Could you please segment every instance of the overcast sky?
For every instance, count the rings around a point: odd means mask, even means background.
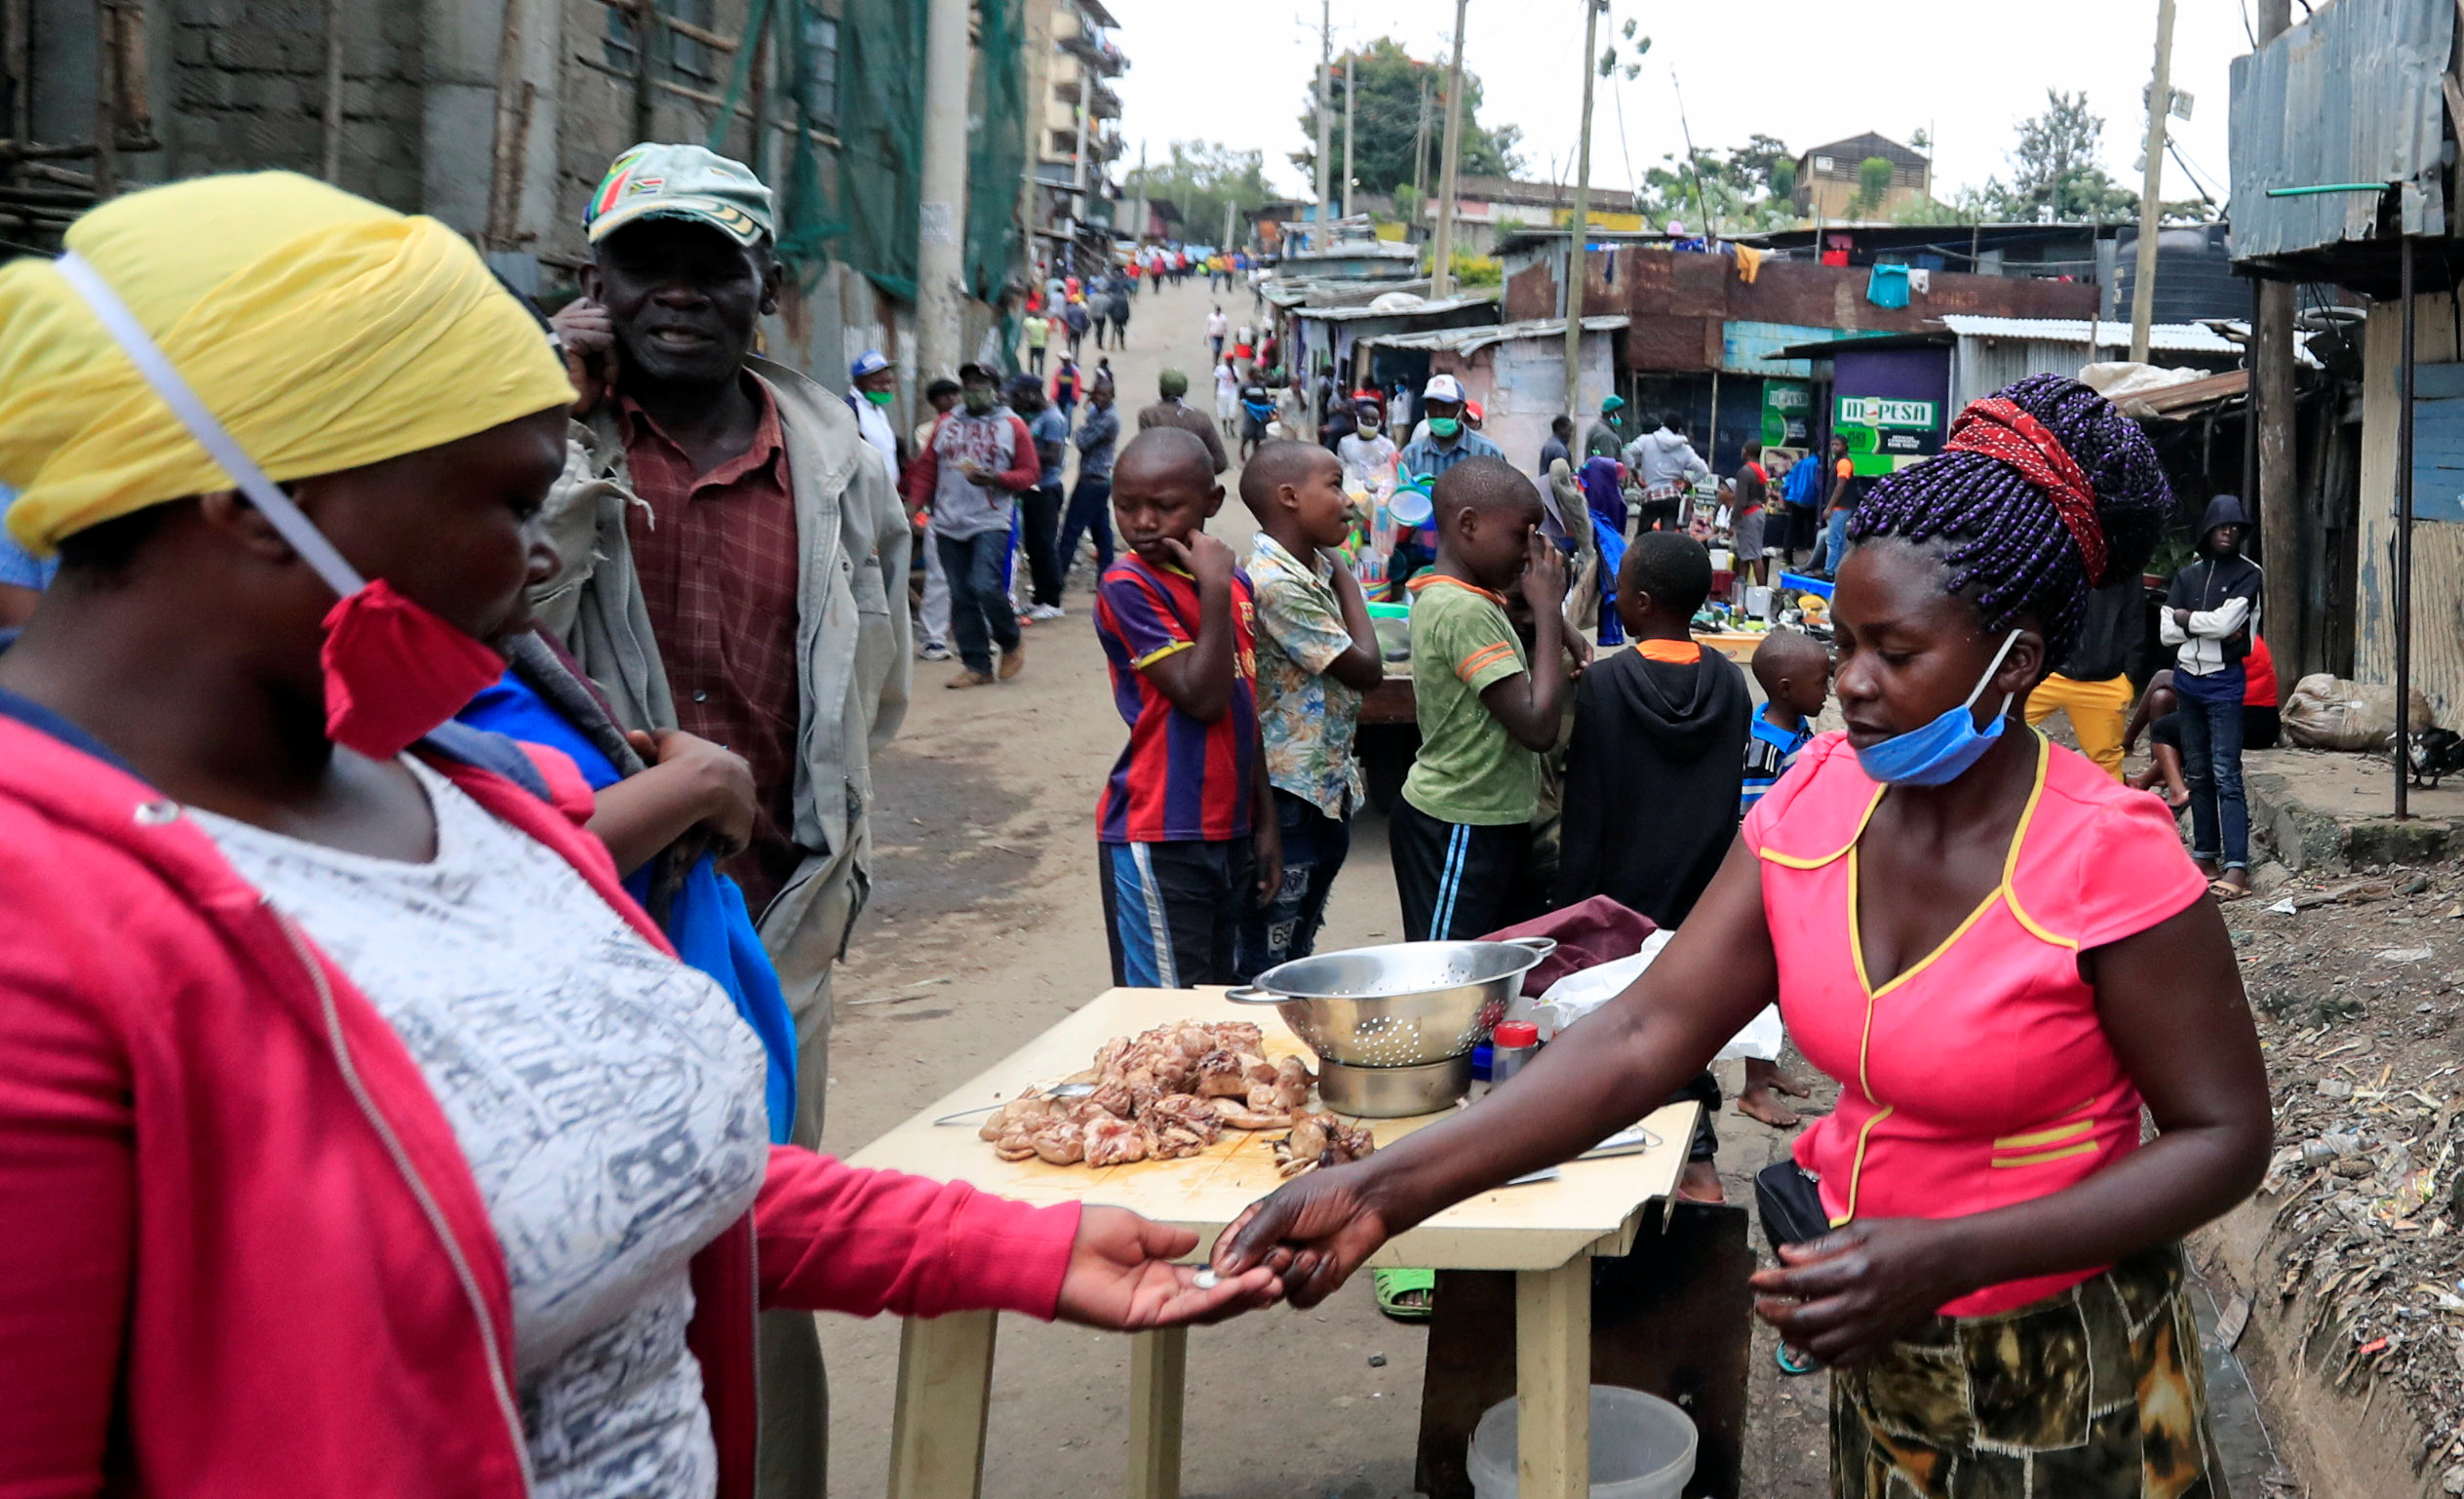
[[[1779,137],[1796,150],[1872,130],[1904,142],[1919,128],[1933,135],[1937,197],[2009,172],[2018,122],[2042,108],[2046,90],[2083,91],[2105,123],[2105,167],[2133,190],[2144,120],[2138,100],[2153,65],[2156,0],[2076,0],[2067,6],[2017,8],[1961,0],[1845,4],[1838,0],[1692,0],[1677,6],[1613,0],[1603,37],[1633,16],[1654,44],[1637,80],[1603,86],[1595,107],[1592,181],[1619,190],[1683,143],[1672,67],[1698,146],[1728,148],[1758,132]],[[1120,81],[1130,163],[1144,141],[1158,154],[1170,140],[1195,138],[1265,151],[1271,180],[1297,196],[1310,190],[1286,154],[1307,144],[1297,119],[1319,44],[1314,0],[1195,5],[1187,0],[1105,0],[1122,25],[1115,38],[1134,64]],[[1524,177],[1569,178],[1580,116],[1582,0],[1469,0],[1466,61],[1485,85],[1484,123],[1521,125]],[[2182,0],[2177,9],[2172,82],[2195,97],[2193,119],[2174,122],[2175,143],[2212,194],[2225,197],[2229,60],[2249,50],[2243,0]],[[1335,0],[1336,53],[1352,41],[1392,34],[1415,56],[1434,59],[1450,42],[1453,7],[1443,0]],[[2167,161],[2163,198],[2194,195],[2177,165]]]

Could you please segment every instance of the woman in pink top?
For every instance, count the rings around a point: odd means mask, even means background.
[[[1845,732],[1817,738],[1749,817],[1722,871],[1660,959],[1618,1003],[1565,1036],[1467,1120],[1420,1132],[1355,1166],[1316,1172],[1264,1202],[1217,1252],[1225,1271],[1292,1253],[1284,1283],[1297,1306],[1322,1299],[1380,1243],[1452,1202],[1577,1153],[1668,1096],[1776,992],[1792,1035],[1842,1085],[1840,1102],[1759,1185],[1831,1226],[1756,1277],[1758,1310],[1787,1340],[1832,1365],[1835,1495],[2221,1495],[2177,1241],[2252,1191],[2269,1156],[2271,1113],[2264,1071],[2226,930],[2163,807],[2009,717],[2072,642],[2089,589],[2138,570],[2171,501],[2151,446],[2109,403],[2074,380],[2040,375],[1967,409],[1937,457],[1880,482],[1860,507],[1834,606]]]

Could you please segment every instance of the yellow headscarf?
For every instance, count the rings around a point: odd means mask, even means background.
[[[201,178],[118,198],[80,217],[64,241],[107,281],[243,450],[276,482],[333,472],[444,444],[574,399],[564,366],[533,316],[500,287],[470,245],[432,217],[404,216],[302,176],[273,172]],[[21,491],[7,517],[17,540],[41,555],[83,529],[175,498],[233,487],[233,481],[185,431],[51,261],[24,258],[0,268],[0,481]]]

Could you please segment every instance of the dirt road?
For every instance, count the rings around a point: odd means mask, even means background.
[[[1028,630],[1024,675],[1001,688],[945,691],[958,665],[917,664],[915,701],[900,736],[877,762],[875,896],[841,973],[825,1147],[847,1153],[1017,1046],[1109,985],[1091,826],[1098,790],[1126,735],[1112,705],[1087,606],[1091,573],[1082,568],[1067,599],[1068,616]],[[1410,1493],[1424,1335],[1377,1314],[1365,1276],[1315,1312],[1279,1310],[1193,1335],[1184,1488],[1193,1496],[1323,1495],[1382,1499]],[[1004,1318],[988,1436],[985,1491],[996,1499],[1118,1491],[1126,1463],[1127,1340]],[[879,1496],[885,1488],[898,1326],[823,1318],[832,1398],[831,1493]],[[1246,292],[1215,297],[1197,283],[1135,299],[1128,349],[1111,354],[1127,428],[1168,365],[1193,375],[1193,396],[1211,411],[1202,323],[1218,299],[1236,322],[1251,311]],[[1780,1383],[1769,1373],[1767,1337],[1759,1340],[1755,1429],[1750,1433],[1746,1491],[1766,1499],[1811,1499],[1822,1490],[1822,1376]],[[1350,860],[1336,886],[1322,948],[1400,938],[1382,817],[1358,818]],[[1733,1198],[1784,1138],[1731,1113],[1721,1123]],[[1254,529],[1235,494],[1211,529],[1245,555]]]

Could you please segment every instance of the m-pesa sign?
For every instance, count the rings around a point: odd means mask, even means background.
[[[1837,399],[1835,424],[1874,428],[1932,429],[1937,424],[1937,402],[1923,400],[1842,396]]]

